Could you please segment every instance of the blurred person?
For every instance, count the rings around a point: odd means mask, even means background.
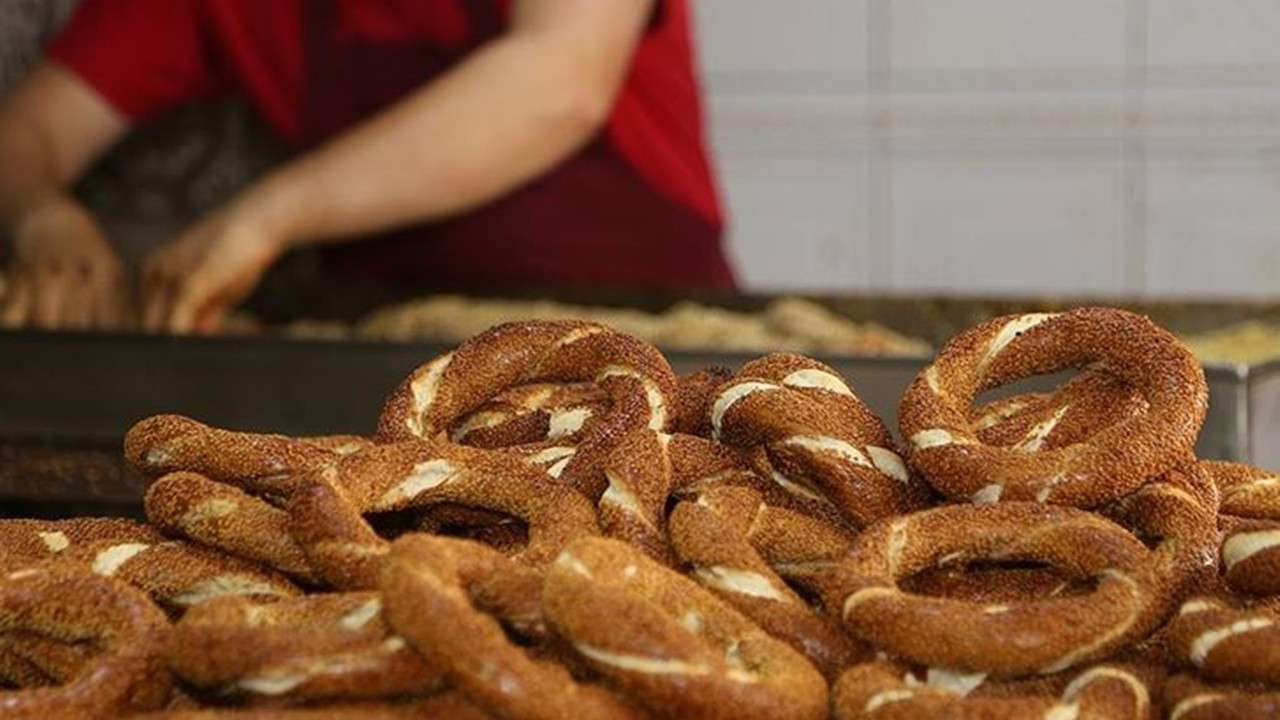
[[[96,221],[68,190],[76,179],[129,129],[183,103],[233,94],[243,95],[297,154],[145,258],[136,288],[142,327],[155,331],[210,332],[276,261],[292,249],[320,243],[325,280],[406,283],[443,290],[597,287],[673,291],[730,291],[735,281],[722,247],[720,207],[704,144],[687,0],[85,0],[47,48],[47,57],[0,107],[0,227],[11,239],[8,289],[0,316],[6,325],[48,328],[119,328],[131,317],[129,275]]]

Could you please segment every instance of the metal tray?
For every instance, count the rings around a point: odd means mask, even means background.
[[[417,365],[451,348],[445,344],[275,338],[211,338],[0,332],[0,504],[87,500],[120,505],[136,504],[143,481],[121,464],[112,467],[123,434],[133,422],[152,414],[175,411],[221,427],[292,434],[371,433],[385,396]],[[1232,459],[1280,469],[1280,443],[1273,442],[1280,428],[1280,361],[1257,366],[1208,366],[1206,370],[1210,391],[1210,410],[1196,449],[1201,458]],[[843,372],[859,395],[894,428],[899,394],[928,361],[921,358],[820,357]],[[737,366],[757,355],[708,352],[667,352],[675,369],[681,373],[711,365]],[[1056,379],[1043,377],[1020,390],[1052,385]]]

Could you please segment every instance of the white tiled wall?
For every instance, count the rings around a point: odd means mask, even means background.
[[[896,292],[1273,298],[1280,293],[1280,39],[1280,3],[1264,0],[824,0],[782,4],[772,0],[695,0],[713,136],[731,220],[730,242],[748,289],[838,292]]]

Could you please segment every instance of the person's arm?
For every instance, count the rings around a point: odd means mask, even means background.
[[[92,216],[68,193],[68,187],[101,152],[127,132],[128,123],[105,101],[73,75],[48,63],[37,68],[11,93],[0,108],[0,236],[11,240],[8,286],[0,316],[0,323],[10,327],[31,326],[50,328],[116,327],[123,321],[126,291],[122,266]]]
[[[193,227],[150,259],[144,271],[145,319],[148,328],[184,331],[213,329],[229,307],[250,291],[267,267],[289,247],[307,243],[351,239],[396,226],[448,216],[482,206],[551,169],[596,134],[606,120],[656,0],[518,0],[508,33],[480,48],[452,70],[314,152],[279,168],[236,198],[227,207]]]

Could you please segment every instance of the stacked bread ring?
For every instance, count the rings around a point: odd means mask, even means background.
[[[1179,718],[1274,717],[1280,707],[1280,479],[1258,468],[1196,458],[1192,450],[1208,404],[1203,372],[1176,338],[1139,315],[1103,307],[1064,312],[998,318],[957,335],[905,391],[899,413],[901,445],[835,369],[810,358],[782,353],[678,378],[656,348],[597,323],[528,321],[497,326],[418,368],[388,398],[374,435],[297,438],[216,428],[173,414],[143,419],[124,437],[125,456],[153,479],[144,500],[149,524],[102,518],[0,521],[0,706],[17,717],[276,718],[839,718]],[[1056,391],[985,398],[984,393],[1037,374],[1080,370]]]

